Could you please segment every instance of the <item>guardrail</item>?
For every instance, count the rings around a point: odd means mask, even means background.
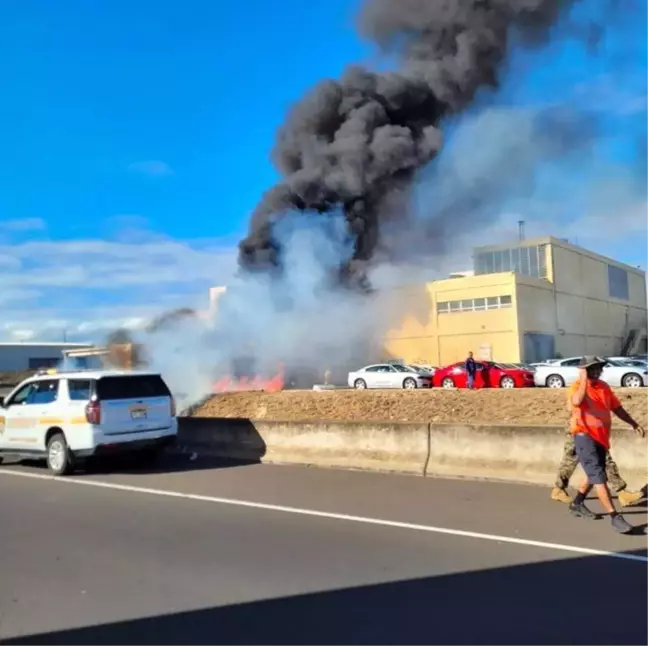
[[[179,419],[179,445],[181,449],[199,454],[245,461],[309,465],[324,467],[403,473],[424,476],[460,477],[551,484],[561,458],[566,430],[561,426],[489,425],[407,423],[395,422],[290,422],[237,419],[188,417]],[[648,454],[646,442],[638,439],[629,431],[619,430],[614,434],[612,451],[626,479],[630,484],[642,486],[646,483]]]

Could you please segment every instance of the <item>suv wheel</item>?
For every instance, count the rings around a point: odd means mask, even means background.
[[[60,476],[69,474],[73,468],[73,463],[72,456],[64,436],[62,433],[55,433],[49,440],[47,446],[47,454],[46,459],[48,468],[56,475]]]

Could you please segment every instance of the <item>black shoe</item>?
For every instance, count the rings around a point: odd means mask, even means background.
[[[577,504],[573,503],[569,505],[569,510],[572,515],[576,517],[589,519],[592,520],[596,520],[599,518],[597,514],[588,509],[584,503]]]
[[[634,529],[621,515],[617,515],[612,517],[611,522],[613,529],[619,533],[623,534],[630,533]]]

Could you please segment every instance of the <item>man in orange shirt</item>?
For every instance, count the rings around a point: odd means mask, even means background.
[[[629,533],[633,528],[615,509],[607,486],[606,459],[610,446],[610,434],[612,422],[612,413],[634,428],[640,437],[645,437],[645,431],[625,410],[609,385],[600,379],[606,361],[597,356],[587,356],[582,358],[579,364],[579,378],[569,389],[569,401],[572,411],[570,425],[574,438],[575,451],[586,476],[570,506],[570,512],[577,517],[595,519],[599,517],[586,507],[584,502],[588,494],[593,487],[605,511],[610,515],[613,528],[620,533]]]

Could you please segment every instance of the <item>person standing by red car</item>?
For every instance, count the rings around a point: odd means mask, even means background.
[[[465,368],[467,376],[467,389],[474,389],[475,385],[475,379],[477,368],[476,363],[473,357],[473,353],[474,352],[470,351],[467,358],[465,362]]]

